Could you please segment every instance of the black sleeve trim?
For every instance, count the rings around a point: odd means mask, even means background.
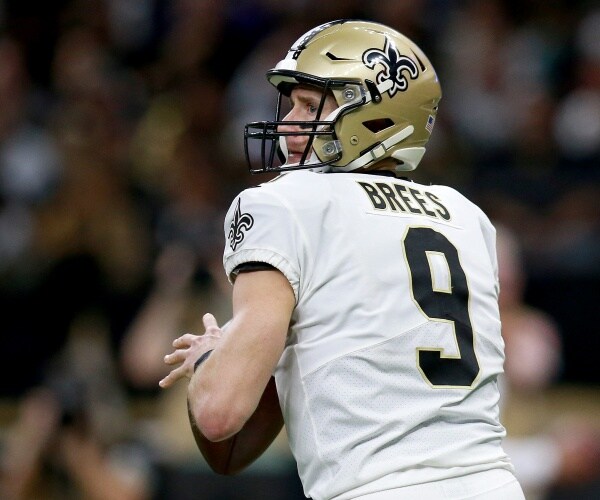
[[[277,268],[265,262],[252,261],[250,262],[246,262],[239,265],[231,272],[232,276],[236,277],[239,273],[266,270],[273,270]]]

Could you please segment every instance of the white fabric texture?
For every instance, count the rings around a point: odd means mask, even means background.
[[[297,302],[286,346],[275,374],[290,443],[307,496],[316,500],[335,497],[343,500],[388,489],[440,480],[492,469],[513,469],[500,444],[506,432],[499,421],[497,377],[502,371],[504,357],[497,300],[498,284],[494,228],[481,210],[460,194],[449,187],[421,185],[404,180],[369,174],[290,172],[258,187],[245,190],[232,204],[225,221],[226,246],[223,263],[229,276],[241,262],[264,261],[278,268],[292,284]],[[475,370],[471,379],[461,369]]]

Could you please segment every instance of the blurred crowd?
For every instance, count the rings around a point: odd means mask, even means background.
[[[268,179],[248,175],[243,153],[243,124],[274,117],[275,92],[263,77],[302,33],[319,23],[338,18],[366,18],[391,25],[417,42],[430,57],[441,80],[443,96],[429,150],[413,178],[419,182],[449,184],[479,203],[507,237],[506,255],[518,255],[518,264],[505,282],[517,285],[516,300],[530,315],[515,307],[506,309],[507,391],[523,403],[560,382],[593,387],[600,383],[596,354],[600,347],[595,311],[600,293],[600,4],[583,0],[412,0],[392,2],[293,0],[0,0],[0,289],[2,344],[0,399],[11,405],[0,431],[0,498],[192,499],[183,479],[169,481],[157,471],[164,462],[191,464],[202,472],[188,427],[182,392],[158,393],[157,381],[166,373],[161,359],[180,332],[201,330],[201,314],[212,310],[221,323],[229,319],[228,285],[221,266],[224,212],[238,190]],[[577,422],[567,429],[586,429],[575,436],[590,446],[570,450],[592,469],[579,475],[561,469],[561,448],[540,440],[528,448],[529,465],[546,456],[546,470],[531,473],[537,495],[559,495],[557,488],[598,481],[596,454],[588,425]],[[260,467],[283,474],[293,470],[283,435]],[[270,482],[268,499],[293,499],[297,487],[279,490]],[[180,491],[170,495],[166,483]]]

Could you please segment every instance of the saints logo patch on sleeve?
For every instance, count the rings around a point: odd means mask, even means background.
[[[228,237],[229,245],[234,252],[244,238],[245,232],[252,228],[255,219],[248,213],[242,213],[241,206],[241,201],[238,197],[238,201],[230,227]]]

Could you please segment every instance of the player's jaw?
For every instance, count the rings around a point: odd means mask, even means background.
[[[287,164],[293,164],[300,163],[304,155],[305,157],[305,161],[310,157],[310,151],[305,155],[305,151],[307,147],[309,139],[308,135],[302,133],[300,127],[295,127],[285,126],[280,128],[290,132],[297,131],[300,135],[291,135],[285,136],[286,147],[287,151]]]
[[[293,164],[300,163],[304,154],[305,149],[304,148],[295,150],[290,150],[288,145],[288,149],[287,162],[289,164]],[[307,153],[305,160],[305,162],[309,155]],[[305,146],[306,148],[306,143]]]

